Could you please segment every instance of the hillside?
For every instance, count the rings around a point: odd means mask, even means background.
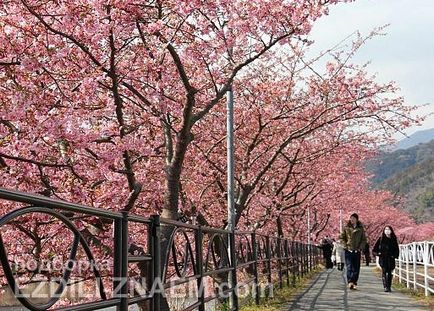
[[[397,174],[406,170],[416,164],[431,158],[434,157],[434,140],[429,141],[431,142],[416,145],[416,146],[406,149],[401,149],[391,152],[383,152],[373,161],[367,164],[367,170],[375,175],[373,181],[376,185],[380,184],[387,179]]]
[[[380,188],[389,190],[396,194],[403,196],[407,199],[406,202],[405,207],[417,221],[428,220],[434,221],[434,156],[410,167],[405,170],[390,177],[380,184]]]
[[[429,220],[434,221],[434,140],[427,143],[421,144],[407,149],[386,153],[380,154],[376,161],[372,162],[367,165],[367,170],[374,174],[373,187],[389,190],[398,195],[406,198],[405,209],[418,221],[425,221]]]

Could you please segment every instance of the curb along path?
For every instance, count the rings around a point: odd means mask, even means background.
[[[346,285],[345,271],[339,271],[335,268],[320,272],[313,280],[295,299],[286,310],[313,310],[318,311],[341,310],[349,311],[370,310],[427,311],[430,307],[415,302],[411,297],[393,290],[389,293],[384,293],[381,279],[374,272],[375,264],[371,267],[362,266],[361,269],[357,290],[349,290]]]

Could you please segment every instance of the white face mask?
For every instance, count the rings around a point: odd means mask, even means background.
[[[385,229],[384,232],[386,235],[390,235],[391,234],[391,230],[389,229]]]

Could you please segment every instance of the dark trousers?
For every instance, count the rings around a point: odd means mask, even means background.
[[[393,275],[392,270],[388,269],[382,268],[382,277],[383,285],[385,289],[390,289],[391,287]]]
[[[333,263],[331,259],[331,256],[326,256],[328,257],[325,257],[326,264],[326,268],[329,269],[333,268]]]
[[[369,266],[370,260],[371,260],[369,255],[365,255],[365,265],[368,266]]]
[[[347,270],[347,282],[357,284],[358,279],[360,270],[361,254],[360,252],[353,252],[346,250],[345,251],[345,262]]]

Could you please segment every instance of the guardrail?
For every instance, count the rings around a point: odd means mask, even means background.
[[[179,309],[204,311],[207,303],[232,296],[232,310],[238,310],[238,293],[240,284],[251,286],[255,303],[259,304],[261,288],[265,288],[265,295],[270,295],[270,285],[295,284],[295,279],[310,271],[319,263],[320,253],[317,247],[275,236],[269,236],[254,232],[231,231],[207,227],[161,218],[157,215],[147,218],[131,214],[90,207],[26,193],[0,188],[0,203],[19,205],[6,215],[0,215],[0,260],[3,273],[0,277],[10,288],[12,293],[22,305],[31,310],[69,310],[95,310],[108,307],[115,307],[121,311],[127,311],[130,304],[145,303],[145,309],[158,311],[170,307],[164,297],[167,290],[185,285],[193,285],[194,299]],[[66,291],[90,280],[94,284],[85,286],[94,287],[94,295],[86,301],[80,300],[65,305],[62,300]],[[54,289],[41,302],[28,296],[26,287],[43,284],[54,285]],[[53,259],[58,255],[64,259],[59,270],[47,269],[54,266]],[[79,261],[89,263],[90,269],[76,270]],[[100,256],[109,266],[98,265]],[[227,286],[216,289],[212,287],[226,282]],[[36,262],[34,267],[29,266],[28,261]],[[206,290],[206,283],[214,283]]]
[[[399,245],[400,253],[395,269],[394,274],[398,279],[400,283],[406,283],[406,287],[414,289],[414,290],[423,289],[426,297],[427,296],[434,293],[434,242],[425,241],[423,242],[415,242],[407,244],[403,244]]]

